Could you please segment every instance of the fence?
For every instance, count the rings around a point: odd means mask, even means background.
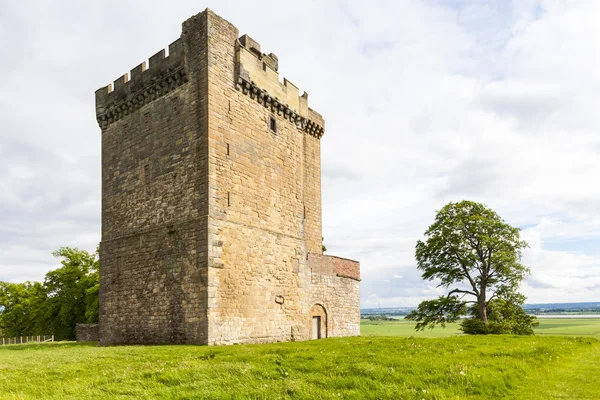
[[[38,335],[39,336],[23,336],[8,338],[1,338],[1,345],[20,344],[35,343],[54,342],[54,335],[46,336],[47,335],[42,336]]]

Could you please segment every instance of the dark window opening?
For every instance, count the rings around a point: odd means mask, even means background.
[[[231,199],[230,192],[228,192],[227,195],[227,206],[230,206],[231,204]]]
[[[122,257],[118,256],[117,256],[116,260],[116,264],[115,273],[117,277],[121,275],[122,269]]]
[[[230,154],[230,146],[228,142],[226,145],[226,155],[229,156]]]
[[[150,179],[150,164],[144,164],[142,170],[142,178],[145,183],[148,183]]]
[[[277,133],[277,123],[276,119],[272,116],[271,115],[269,122],[269,126],[271,130],[272,131],[276,133]]]

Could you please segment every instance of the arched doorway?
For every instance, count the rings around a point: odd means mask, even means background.
[[[324,307],[320,304],[314,304],[311,309],[309,314],[310,322],[310,339],[315,340],[328,337],[327,327],[328,329],[327,313]]]

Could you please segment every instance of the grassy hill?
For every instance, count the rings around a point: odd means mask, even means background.
[[[274,399],[278,398],[371,399],[593,399],[600,398],[600,386],[596,382],[600,372],[600,342],[592,338],[487,336],[483,337],[453,336],[445,338],[390,337],[359,337],[306,342],[214,347],[198,346],[132,346],[100,347],[90,344],[63,343],[7,346],[0,347],[0,399],[122,399],[133,398],[156,399],[222,399],[239,398]]]

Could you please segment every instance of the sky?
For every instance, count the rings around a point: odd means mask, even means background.
[[[422,282],[414,257],[414,247],[443,205],[465,199],[483,202],[500,214],[509,224],[522,228],[521,236],[530,244],[522,259],[532,272],[520,288],[530,303],[600,301],[600,113],[597,109],[600,90],[600,53],[598,49],[600,1],[507,1],[435,0],[393,1],[181,1],[105,1],[101,2],[26,0],[0,3],[0,218],[0,281],[42,280],[46,272],[61,266],[51,253],[63,245],[94,251],[100,239],[100,130],[95,120],[94,93],[180,37],[181,22],[208,7],[260,42],[263,52],[277,54],[280,75],[309,93],[309,105],[324,115],[327,124],[322,146],[323,233],[328,253],[361,261],[361,307],[412,306],[443,293],[434,282]]]

